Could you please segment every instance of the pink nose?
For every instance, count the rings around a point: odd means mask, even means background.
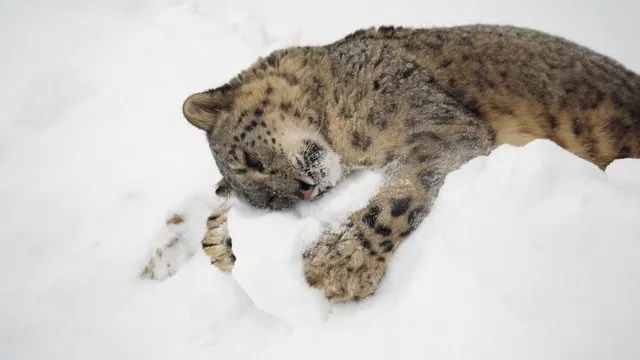
[[[314,189],[315,191],[315,186],[310,186],[309,189],[302,191],[303,196],[304,200],[308,200],[312,198],[313,197]]]

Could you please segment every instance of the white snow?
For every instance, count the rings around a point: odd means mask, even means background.
[[[329,43],[360,27],[383,24],[426,26],[485,22],[529,26],[559,34],[610,55],[638,73],[640,64],[636,35],[640,32],[640,5],[635,1],[538,1],[534,2],[453,0],[444,2],[380,1],[263,2],[178,0],[89,2],[0,1],[0,105],[0,359],[190,359],[305,358],[570,359],[639,359],[640,307],[640,160],[617,160],[604,172],[550,143],[539,140],[522,148],[502,147],[487,157],[475,159],[448,177],[431,215],[398,251],[376,296],[357,303],[332,305],[303,283],[300,251],[326,227],[338,225],[348,212],[364,203],[382,180],[379,174],[363,172],[317,202],[279,213],[265,213],[234,202],[228,223],[238,261],[232,276],[219,272],[208,263],[198,244],[207,214],[222,202],[212,195],[212,186],[219,178],[202,133],[187,124],[180,112],[182,100],[195,91],[220,85],[256,59],[281,46]],[[176,238],[180,241],[158,261],[159,281],[138,277],[153,255]],[[167,227],[164,222],[176,212],[187,222]]]
[[[270,212],[253,209],[241,203],[234,204],[229,214],[228,231],[234,242],[233,251],[237,258],[233,271],[233,276],[240,286],[251,298],[256,307],[275,316],[291,325],[304,325],[328,318],[329,303],[321,293],[312,289],[307,285],[302,272],[303,266],[301,255],[306,247],[310,245],[321,236],[323,229],[336,228],[352,212],[365,206],[385,179],[381,173],[361,171],[341,182],[329,195],[310,203],[302,204],[292,211]]]

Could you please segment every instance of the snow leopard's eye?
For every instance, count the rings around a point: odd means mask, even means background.
[[[244,160],[247,167],[253,170],[261,172],[264,171],[264,167],[262,163],[255,157],[251,155],[245,151],[244,154]]]

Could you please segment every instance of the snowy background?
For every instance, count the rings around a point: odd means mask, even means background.
[[[233,277],[216,271],[197,248],[207,214],[222,201],[212,196],[212,185],[219,179],[203,134],[186,123],[180,111],[183,98],[196,91],[218,86],[271,50],[292,45],[327,44],[361,27],[385,24],[416,26],[494,23],[533,27],[558,34],[613,57],[638,73],[640,69],[640,4],[636,1],[471,1],[236,1],[20,1],[0,0],[0,244],[0,359],[230,359],[423,358],[446,359],[640,359],[640,160],[617,161],[604,172],[547,142],[539,140],[522,148],[502,147],[487,157],[477,158],[449,176],[430,217],[399,250],[376,296],[356,304],[332,305],[303,284],[299,251],[373,192],[381,176],[363,172],[321,201],[283,213],[264,213],[236,203],[228,220],[238,261]],[[175,274],[160,282],[138,277],[152,254],[176,237],[182,240],[173,255],[179,267],[166,270]],[[167,227],[164,222],[178,212],[187,222]]]

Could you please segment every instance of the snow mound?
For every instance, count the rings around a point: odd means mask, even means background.
[[[348,206],[354,190],[329,195],[324,201],[332,206],[304,204],[308,212],[265,213],[239,207],[229,215],[230,227],[238,260],[233,276],[256,306],[297,329],[293,336],[301,356],[312,354],[311,358],[330,356],[343,357],[346,350],[376,358],[423,356],[443,359],[470,358],[602,358],[606,357],[633,358],[640,350],[634,338],[640,331],[640,272],[636,262],[640,254],[640,179],[637,175],[639,160],[617,161],[605,172],[548,141],[538,140],[523,147],[501,146],[487,157],[476,158],[449,175],[430,216],[398,251],[378,292],[373,297],[355,304],[329,304],[304,285],[300,255],[304,247],[319,236],[323,227],[323,210],[331,210],[335,218],[344,218],[356,206]],[[370,195],[379,183],[362,177],[350,185],[356,189],[369,187]],[[389,346],[366,350],[372,343],[384,343]]]

